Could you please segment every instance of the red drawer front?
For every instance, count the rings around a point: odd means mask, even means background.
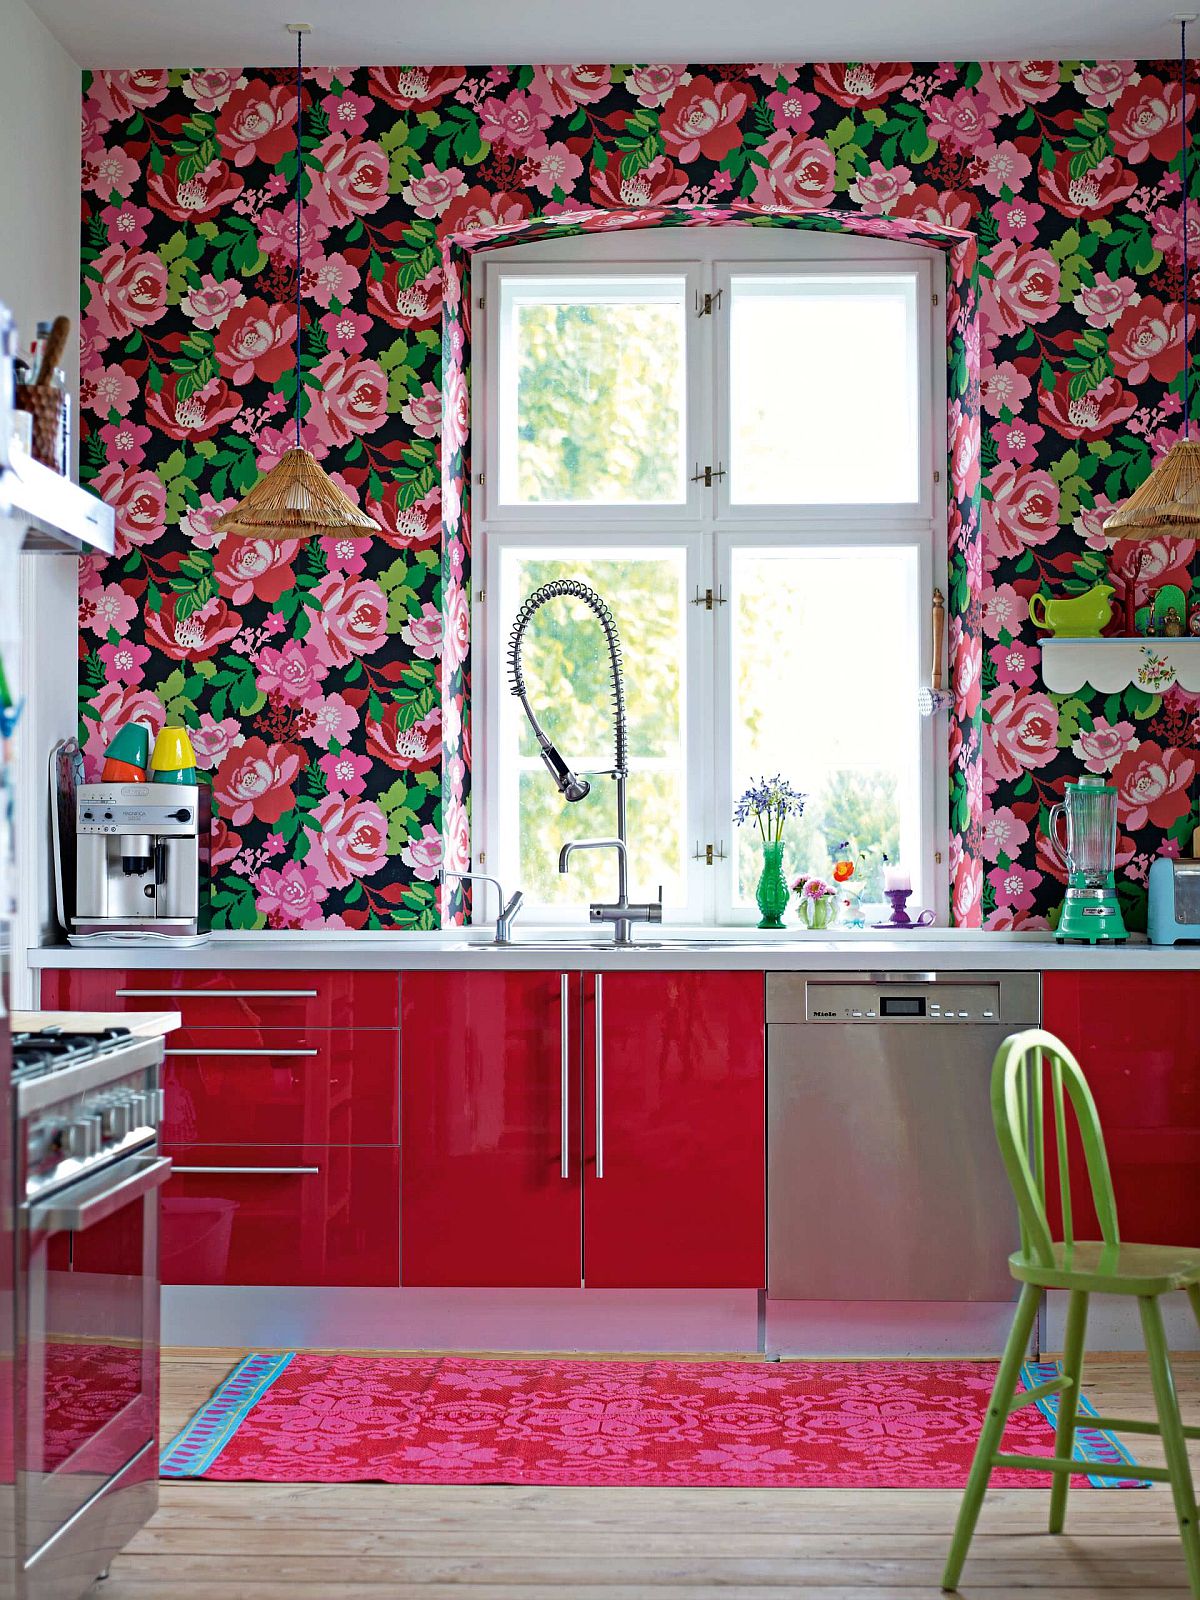
[[[42,976],[42,1005],[48,1009],[179,1010],[186,1024],[197,1026],[283,1026],[317,1028],[395,1028],[399,1021],[399,981],[395,972],[207,971],[124,969],[46,969]]]
[[[393,1286],[399,1283],[399,1152],[385,1147],[195,1145],[167,1147],[176,1167],[162,1193],[160,1260],[164,1284],[311,1286]]]
[[[394,1145],[398,1142],[399,1053],[398,1032],[327,1030],[183,1027],[167,1037],[163,1081],[166,1098],[164,1138],[173,1143],[274,1144],[357,1144]]]

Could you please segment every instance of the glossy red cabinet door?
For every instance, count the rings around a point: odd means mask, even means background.
[[[343,1286],[386,1286],[398,1283],[399,1227],[399,1151],[387,1147],[167,1145],[175,1167],[161,1194],[160,1261],[164,1284]]]
[[[314,1028],[395,1028],[398,1016],[398,980],[394,971],[349,971],[188,969],[186,965],[176,969],[46,969],[42,975],[42,1005],[47,1008],[153,1011],[178,1010],[185,1024],[199,1026],[288,1026]]]
[[[587,1286],[676,1288],[761,1287],[765,1284],[765,1049],[764,986],[761,974],[725,972],[636,972],[588,976],[583,1023],[587,1158],[584,1183],[585,1275]]]
[[[1121,1236],[1129,1241],[1200,1246],[1200,973],[1160,971],[1126,972],[1100,971],[1046,972],[1043,979],[1043,1015],[1046,1029],[1061,1037],[1078,1057],[1095,1098],[1103,1128],[1117,1203]],[[1072,1199],[1078,1237],[1098,1236],[1081,1149],[1076,1139],[1071,1148]],[[1051,1198],[1056,1201],[1057,1170],[1051,1172]],[[1058,1224],[1056,1203],[1051,1221]]]
[[[398,1139],[398,1034],[393,1031],[182,1027],[166,1037],[163,1076],[165,1099],[164,1139],[168,1142],[247,1144],[396,1144]]]
[[[414,1286],[579,1286],[581,1279],[581,1240],[577,1039],[579,978],[566,979],[566,1036],[564,1041],[564,992],[557,972],[405,972],[401,985],[402,1283]],[[563,1088],[567,1095],[567,1175],[563,1177]]]

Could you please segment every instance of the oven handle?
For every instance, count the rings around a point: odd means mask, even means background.
[[[170,1157],[157,1157],[115,1186],[95,1189],[91,1194],[73,1204],[64,1204],[60,1197],[32,1207],[34,1226],[41,1231],[56,1232],[67,1230],[80,1232],[106,1219],[130,1203],[146,1195],[163,1184],[171,1173],[172,1163]]]

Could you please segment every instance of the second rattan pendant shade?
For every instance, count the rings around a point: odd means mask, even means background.
[[[249,538],[279,541],[345,533],[356,535],[379,532],[376,523],[351,501],[306,449],[294,447],[288,450],[271,470],[234,508],[215,521],[214,530]]]
[[[1110,514],[1103,524],[1104,535],[1113,540],[1136,540],[1175,535],[1182,538],[1195,538],[1200,532],[1200,441],[1182,440],[1174,445],[1161,463],[1119,509]]]

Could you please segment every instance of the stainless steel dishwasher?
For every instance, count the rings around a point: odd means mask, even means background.
[[[1007,1034],[1040,1021],[1040,978],[1025,972],[817,973],[769,974],[766,979],[768,1080],[768,1256],[766,1346],[777,1353],[989,1353],[1002,1347],[1015,1293],[1006,1258],[1019,1242],[1016,1211],[995,1142],[989,1102],[990,1069],[997,1047]]]

